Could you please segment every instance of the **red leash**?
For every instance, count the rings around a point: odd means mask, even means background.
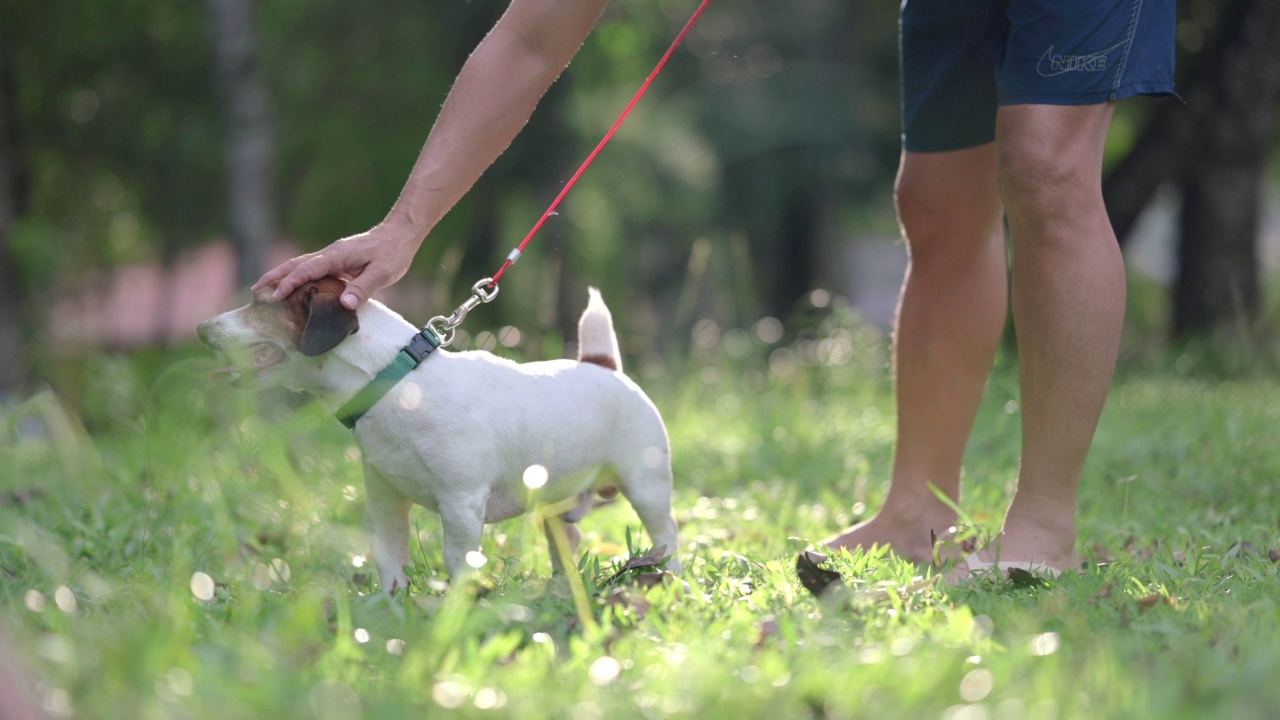
[[[385,369],[334,414],[347,429],[354,429],[356,422],[396,384],[437,349],[449,345],[454,339],[456,329],[470,311],[480,304],[491,302],[498,294],[498,281],[508,268],[514,264],[532,238],[552,214],[570,189],[609,141],[643,95],[703,12],[711,0],[702,0],[695,12],[607,133],[566,184],[521,243],[509,255],[497,272],[490,278],[484,278],[472,285],[472,294],[450,316],[434,316]]]
[[[513,249],[499,269],[494,274],[487,284],[487,289],[496,290],[497,284],[506,270],[516,262],[530,241],[556,209],[568,192],[587,168],[606,145],[660,72],[708,5],[711,0],[703,0],[699,6],[618,118],[599,143],[569,180],[519,245]]]

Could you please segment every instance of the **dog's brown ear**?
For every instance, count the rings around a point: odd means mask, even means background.
[[[345,338],[357,331],[359,326],[355,311],[345,308],[340,302],[340,296],[346,284],[336,278],[326,278],[319,281],[307,284],[295,291],[294,297],[299,299],[303,328],[299,343],[300,351],[307,356],[315,356],[331,350]]]

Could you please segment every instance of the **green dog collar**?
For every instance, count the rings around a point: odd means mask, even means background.
[[[440,339],[431,328],[426,327],[413,337],[407,345],[399,351],[396,358],[350,400],[335,412],[335,416],[347,429],[353,429],[357,421],[362,417],[402,379],[410,372],[417,367],[433,352],[442,345]]]

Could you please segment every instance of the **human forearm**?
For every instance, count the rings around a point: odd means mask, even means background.
[[[353,310],[379,290],[402,278],[423,240],[445,213],[463,196],[524,126],[540,98],[575,54],[608,0],[513,0],[506,13],[468,59],[458,77],[396,203],[384,221],[368,231],[337,240],[321,250],[288,260],[264,274],[254,286],[255,290],[274,285],[273,298],[279,301],[307,282],[327,276],[350,278],[341,303]]]
[[[449,95],[399,197],[384,223],[400,230],[408,241],[419,244],[446,212],[466,193],[490,164],[506,149],[528,120],[538,102],[574,55],[602,10],[606,0],[515,0],[503,17],[467,60]]]

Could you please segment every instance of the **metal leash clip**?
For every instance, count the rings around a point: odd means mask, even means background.
[[[470,296],[448,316],[436,316],[429,320],[426,325],[439,337],[441,346],[447,346],[453,341],[456,328],[460,325],[471,310],[483,303],[489,303],[497,297],[499,289],[491,277],[484,277],[472,286]]]

